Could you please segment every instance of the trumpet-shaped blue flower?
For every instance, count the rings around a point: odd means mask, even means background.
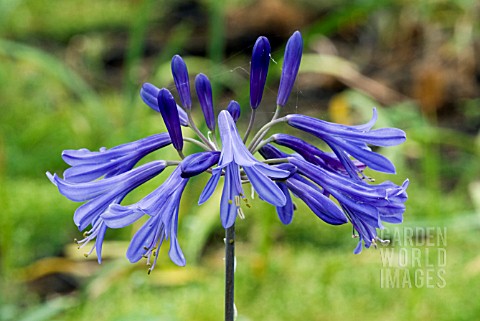
[[[407,179],[400,187],[390,182],[386,182],[376,185],[371,185],[361,181],[355,180],[351,180],[342,175],[326,170],[296,157],[292,157],[289,162],[297,167],[298,172],[317,184],[326,192],[337,200],[355,229],[359,234],[359,244],[355,250],[355,253],[360,253],[362,240],[366,248],[374,244],[378,238],[376,232],[376,228],[383,228],[382,221],[393,223],[398,223],[402,222],[405,207],[404,203],[407,199],[406,189],[409,182]]]
[[[256,160],[243,143],[239,135],[234,122],[230,114],[226,111],[221,111],[218,118],[219,131],[222,143],[222,150],[219,162],[218,167],[214,168],[212,176],[200,197],[199,205],[203,203],[210,197],[219,181],[220,175],[224,172],[225,179],[220,208],[220,213],[223,226],[227,228],[233,225],[239,209],[239,199],[243,197],[244,193],[241,184],[241,178],[239,166],[242,167],[247,177],[258,194],[260,198],[276,206],[284,206],[286,202],[285,194],[282,191],[270,178],[284,178],[288,176],[290,172],[269,166]]]
[[[154,151],[163,148],[171,143],[171,139],[167,133],[160,133],[133,142],[120,145],[111,149],[107,149],[103,148],[98,151],[89,151],[88,149],[70,150],[66,150],[62,152],[62,158],[70,167],[64,173],[64,180],[74,183],[88,182],[103,176],[107,178],[126,172],[133,168],[140,159]]]
[[[133,237],[127,252],[127,258],[132,262],[137,262],[143,257],[148,257],[148,263],[150,264],[151,256],[155,256],[150,271],[155,267],[157,260],[160,247],[165,239],[170,239],[170,245],[169,256],[174,263],[180,266],[184,266],[186,261],[177,239],[179,203],[188,179],[181,176],[181,170],[178,166],[163,184],[155,190],[138,202],[132,205],[124,206],[117,204],[112,204],[102,217],[108,227],[115,228],[122,228],[130,225],[145,215],[151,216],[149,218]]]
[[[86,229],[89,225],[93,226],[91,230],[86,233],[87,235],[85,239],[79,242],[85,244],[97,237],[96,247],[98,256],[100,263],[101,257],[101,246],[106,228],[101,216],[111,204],[119,204],[127,194],[135,188],[161,173],[167,165],[164,161],[157,161],[146,164],[134,169],[112,177],[94,181],[77,183],[61,179],[55,174],[46,173],[50,179],[58,188],[61,194],[73,201],[78,202],[86,202],[75,211],[74,220],[80,231]]]
[[[357,177],[358,168],[349,157],[351,155],[372,169],[383,172],[390,173],[395,173],[395,167],[387,158],[371,150],[366,144],[378,146],[394,146],[402,143],[406,140],[406,135],[402,130],[394,128],[385,128],[370,130],[377,118],[376,108],[374,109],[371,121],[364,125],[358,126],[348,126],[336,124],[328,122],[304,115],[294,114],[285,116],[287,123],[291,126],[311,134],[323,140],[332,149],[347,171],[353,177]]]
[[[337,172],[348,174],[345,167],[335,154],[325,152],[314,146],[297,137],[286,134],[280,134],[271,135],[269,141],[290,148],[296,152],[309,162],[332,170]],[[358,172],[361,172],[365,169],[366,165],[353,159],[352,162]]]

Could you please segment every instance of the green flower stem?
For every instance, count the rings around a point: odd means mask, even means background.
[[[209,151],[211,150],[211,148],[203,143],[195,139],[187,137],[184,137],[183,139],[184,141],[192,143],[204,149],[204,150]]]
[[[243,141],[245,144],[251,131],[253,127],[254,121],[255,121],[256,109],[252,109],[252,110],[249,123],[246,131],[244,137]]]
[[[235,256],[235,225],[230,226],[232,227],[226,229],[225,235],[225,321],[234,321],[235,316],[234,297],[234,290]]]
[[[279,123],[287,121],[286,117],[279,118],[277,120],[276,116],[278,117],[278,109],[277,107],[277,111],[271,121],[263,126],[257,133],[252,140],[249,146],[248,147],[249,151],[252,152],[256,149],[257,146],[266,134],[271,127]]]
[[[191,114],[190,110],[185,111],[187,112],[189,126],[197,135],[208,148],[210,150],[217,150],[215,146],[204,136],[196,126],[192,117]]]

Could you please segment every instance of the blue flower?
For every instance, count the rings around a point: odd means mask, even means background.
[[[334,153],[325,152],[297,137],[286,134],[279,133],[272,136],[267,140],[289,148],[296,152],[306,160],[313,164],[318,165],[336,172],[349,175],[344,166]],[[351,160],[357,172],[361,173],[366,167],[364,164],[356,160]]]
[[[75,211],[74,218],[75,223],[81,231],[92,225],[93,227],[87,234],[87,238],[79,243],[87,243],[98,235],[100,235],[96,244],[99,261],[101,260],[101,245],[105,231],[105,227],[101,216],[111,204],[119,204],[127,194],[134,189],[162,172],[166,166],[166,162],[162,161],[156,161],[149,163],[115,176],[94,181],[77,183],[61,179],[55,174],[46,173],[50,179],[58,188],[61,194],[73,201],[78,202],[86,202]]]
[[[155,267],[160,248],[164,240],[169,239],[170,245],[169,256],[174,263],[180,266],[184,266],[186,261],[177,239],[179,203],[188,179],[181,176],[181,170],[178,166],[162,185],[138,202],[132,205],[124,206],[117,204],[112,204],[102,217],[108,227],[113,228],[122,228],[130,225],[145,215],[151,216],[149,218],[133,237],[127,252],[127,257],[132,263],[139,261],[143,256],[148,258],[147,264],[151,264],[150,271]],[[150,262],[153,255],[154,261]]]
[[[103,176],[107,178],[126,172],[133,168],[140,159],[154,151],[163,148],[171,143],[170,136],[166,133],[160,133],[133,142],[120,145],[111,149],[102,148],[97,152],[86,149],[74,150],[66,150],[62,152],[62,158],[70,167],[64,173],[64,180],[75,183],[89,182]]]
[[[370,185],[362,180],[352,179],[344,174],[342,170],[337,170],[323,163],[311,162],[299,155],[289,155],[268,144],[260,148],[260,153],[267,159],[273,158],[288,157],[291,165],[296,166],[297,172],[286,180],[283,184],[296,196],[300,198],[319,218],[332,225],[345,224],[349,220],[358,233],[359,241],[354,253],[361,253],[362,243],[368,248],[378,240],[376,229],[383,228],[382,222],[401,223],[405,209],[404,203],[407,199],[406,190],[410,181],[406,180],[400,187],[390,182],[386,182],[376,185]],[[340,208],[331,200],[330,195],[339,202]],[[277,209],[277,213],[283,216],[282,209]]]
[[[377,237],[376,228],[383,228],[382,221],[393,223],[398,223],[402,222],[405,209],[404,203],[407,199],[406,191],[409,182],[407,179],[400,187],[390,182],[386,182],[376,185],[372,185],[368,184],[363,181],[353,180],[310,163],[297,157],[292,157],[289,162],[297,167],[298,172],[318,185],[327,193],[337,200],[355,229],[359,234],[359,244],[355,250],[356,254],[361,252],[361,242],[367,248],[376,243]]]
[[[243,168],[244,172],[261,199],[275,206],[284,206],[286,202],[285,194],[282,191],[270,178],[284,178],[288,176],[290,172],[267,165],[256,160],[246,147],[239,135],[234,122],[230,114],[226,111],[221,111],[218,118],[218,123],[222,145],[222,150],[219,162],[217,167],[213,169],[212,175],[200,197],[199,204],[203,203],[212,195],[223,171],[225,178],[224,187],[221,200],[220,213],[223,226],[227,228],[233,225],[240,208],[239,199],[244,197],[243,189],[241,185],[240,166]]]
[[[357,177],[358,168],[349,157],[351,155],[372,169],[383,172],[395,174],[395,167],[387,158],[371,150],[366,144],[378,146],[392,146],[400,144],[404,142],[406,138],[405,134],[402,130],[394,128],[385,128],[370,130],[377,118],[376,109],[374,109],[372,120],[366,124],[358,126],[349,126],[331,123],[308,116],[296,114],[292,114],[285,117],[289,125],[296,128],[311,134],[323,140],[332,150],[352,177]]]

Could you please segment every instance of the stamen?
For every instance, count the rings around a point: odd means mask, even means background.
[[[240,207],[238,208],[237,209],[237,214],[242,220],[245,219],[245,216],[242,209]]]
[[[386,245],[390,244],[390,240],[384,240],[378,237],[375,239],[383,245],[384,246],[388,246]]]
[[[269,55],[270,59],[273,63],[277,64],[277,63],[271,55],[270,53]]]
[[[379,248],[377,246],[376,240],[375,239],[371,239],[373,240],[371,241],[373,246],[374,246],[375,249]]]
[[[237,194],[235,197],[235,205],[238,207],[242,206],[241,205],[240,198]]]
[[[213,144],[214,143],[211,138],[211,136],[212,132],[210,131],[208,131],[207,134],[208,141]]]

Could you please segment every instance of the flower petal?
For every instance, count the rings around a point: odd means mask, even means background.
[[[284,194],[277,184],[270,179],[265,175],[260,170],[253,166],[251,167],[245,167],[243,168],[254,189],[259,195],[261,199],[275,206],[285,206],[287,200]]]
[[[290,194],[286,185],[282,182],[277,182],[277,184],[284,194],[286,199],[286,202],[284,206],[277,206],[276,209],[279,218],[283,224],[287,225],[291,223],[293,219],[294,208],[292,200]]]

